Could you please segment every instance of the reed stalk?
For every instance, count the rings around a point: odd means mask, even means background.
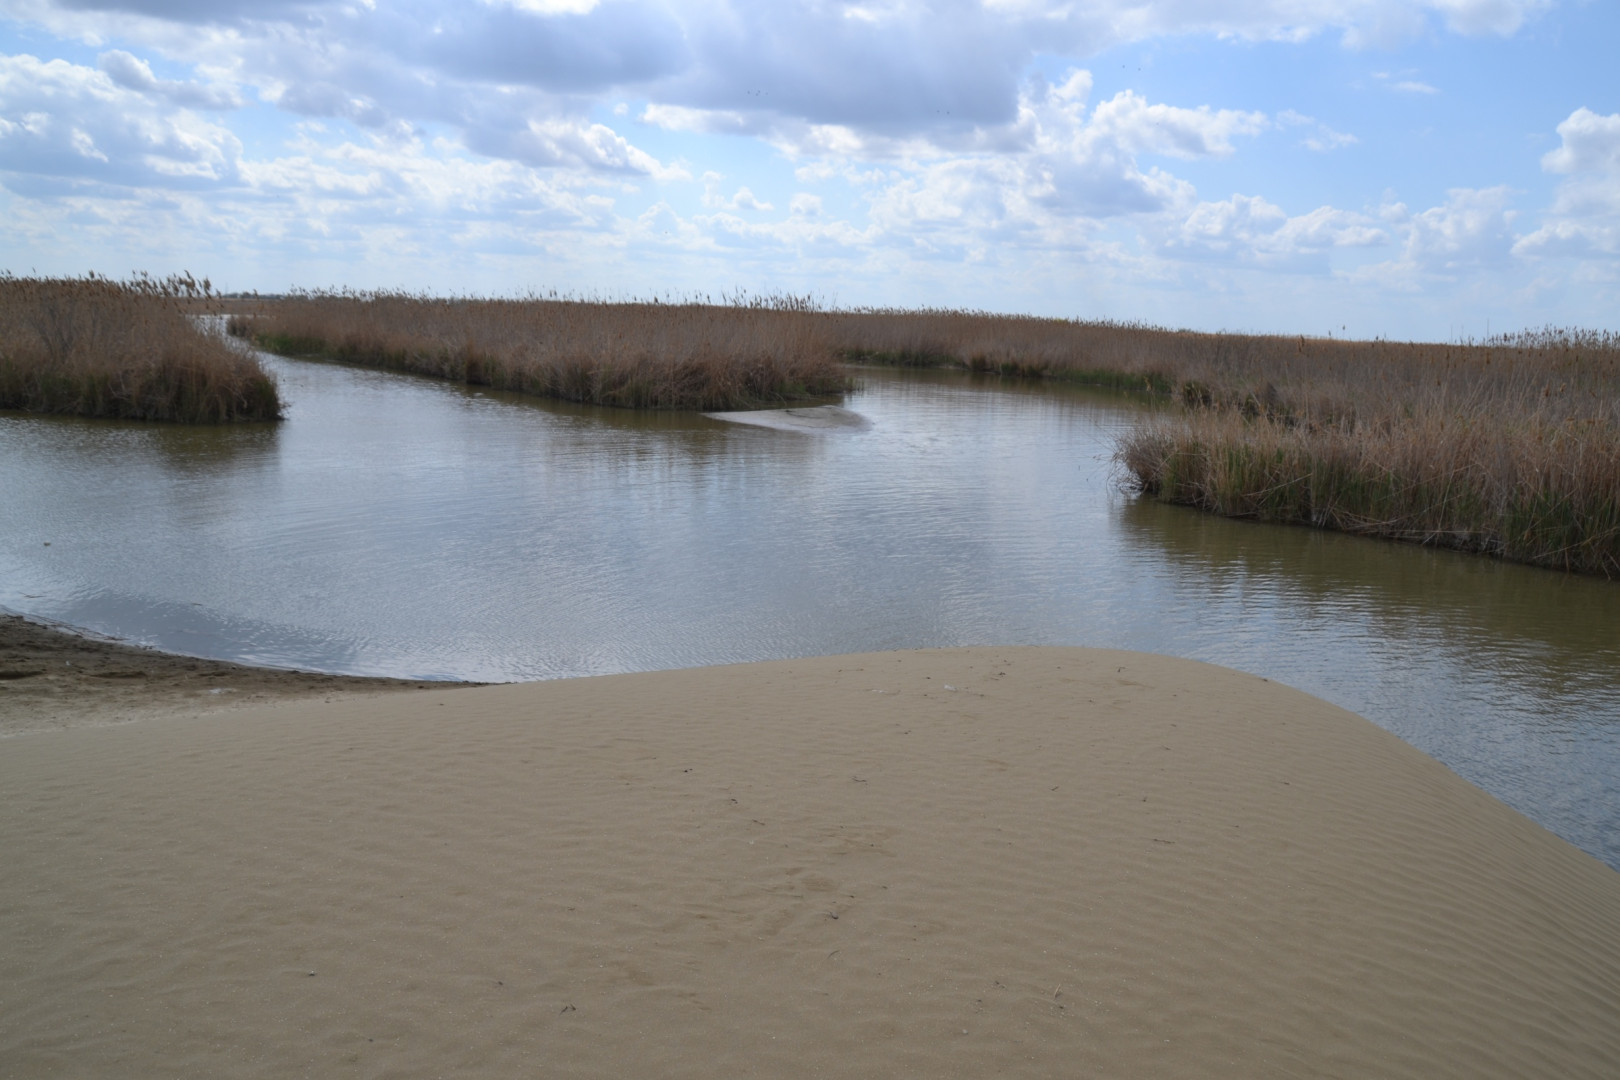
[[[95,417],[199,423],[278,419],[280,402],[275,382],[258,361],[232,345],[212,323],[200,322],[193,313],[206,307],[213,294],[208,282],[185,276],[157,279],[140,275],[122,283],[94,275],[76,279],[19,278],[0,273],[0,408]]]

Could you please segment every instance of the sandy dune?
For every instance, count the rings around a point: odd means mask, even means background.
[[[1620,877],[1364,720],[1276,683],[1187,661],[1076,649],[983,648],[856,656],[273,706],[20,736],[0,744],[0,1076],[629,1077],[1613,1077],[1620,1074]]]

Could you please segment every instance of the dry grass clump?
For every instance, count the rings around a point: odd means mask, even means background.
[[[1122,440],[1118,456],[1139,490],[1164,500],[1204,508],[1224,515],[1303,524],[1479,552],[1566,570],[1620,577],[1620,336],[1548,330],[1463,345],[1437,345],[1295,340],[1290,349],[1212,361],[1196,376],[1177,383],[1185,409],[1144,422]]]
[[[93,275],[80,279],[32,279],[0,274],[0,408],[83,416],[204,423],[279,418],[280,403],[275,382],[259,363],[187,314],[212,295],[209,285],[186,276],[158,279],[142,276],[121,283]]]
[[[565,400],[620,406],[668,409],[741,409],[835,394],[847,388],[848,379],[826,339],[824,324],[804,301],[776,299],[720,305],[700,303],[616,303],[532,298],[519,300],[441,299],[402,293],[311,292],[276,300],[256,315],[232,317],[231,330],[279,353],[322,357]]]

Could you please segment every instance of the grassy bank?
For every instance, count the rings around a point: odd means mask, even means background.
[[[268,303],[260,314],[232,317],[230,332],[250,337],[269,350],[294,356],[315,356],[558,399],[618,406],[670,409],[740,409],[790,402],[840,393],[848,379],[827,339],[825,322],[806,305],[790,300],[728,305],[588,302],[541,299],[515,300],[439,299],[395,293],[308,293]]]
[[[184,277],[117,282],[94,276],[78,279],[32,279],[0,276],[0,408],[82,416],[203,423],[279,418],[280,402],[274,381],[255,360],[235,348],[218,333],[208,331],[188,313],[209,300],[209,285]]]
[[[1285,351],[1252,351],[1184,373],[1175,381],[1183,408],[1142,422],[1121,441],[1118,456],[1138,490],[1157,498],[1231,516],[1292,523],[1485,553],[1535,565],[1620,577],[1620,340],[1612,335],[1545,331],[1463,346],[1296,340]]]

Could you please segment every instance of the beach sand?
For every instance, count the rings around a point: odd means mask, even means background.
[[[1620,876],[1361,718],[1274,682],[1189,661],[1075,648],[979,648],[862,655],[529,684],[301,700],[0,739],[0,1077],[1613,1077],[1620,1074]]]

